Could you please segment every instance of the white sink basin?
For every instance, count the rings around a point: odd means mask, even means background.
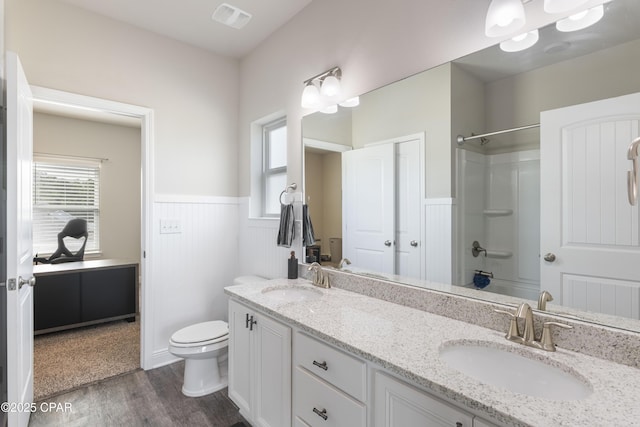
[[[262,292],[265,296],[278,301],[289,302],[298,302],[316,299],[322,296],[322,292],[320,290],[309,287],[292,285],[284,285],[280,286],[276,286],[263,289]]]
[[[488,342],[453,341],[443,344],[440,349],[440,358],[449,366],[461,372],[486,384],[503,388],[515,393],[552,400],[563,401],[584,399],[592,393],[592,389],[587,380],[570,368],[563,366],[552,360],[545,361],[527,357],[514,352],[513,348]],[[534,358],[538,355],[522,349],[524,355],[528,353]]]

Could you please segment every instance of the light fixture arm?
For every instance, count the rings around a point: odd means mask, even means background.
[[[310,84],[315,80],[322,80],[328,76],[333,75],[339,79],[341,78],[341,71],[340,67],[336,66],[328,70],[318,74],[302,82],[306,85]]]

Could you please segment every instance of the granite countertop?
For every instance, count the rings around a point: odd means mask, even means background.
[[[522,426],[585,426],[640,425],[640,409],[637,393],[640,388],[640,370],[634,368],[559,348],[556,352],[546,352],[507,341],[502,333],[467,323],[336,288],[322,289],[313,286],[305,279],[275,279],[266,282],[226,287],[225,292],[232,297],[358,356],[376,363],[393,372],[467,407],[507,425]],[[511,351],[544,360],[548,363],[587,379],[593,391],[591,395],[581,400],[556,401],[516,394],[505,389],[484,384],[446,365],[439,357],[440,347],[453,341],[474,342],[482,341],[487,346],[507,348]],[[322,294],[319,298],[304,301],[288,302],[278,301],[261,292],[267,287],[305,286]],[[509,322],[505,318],[505,332]]]

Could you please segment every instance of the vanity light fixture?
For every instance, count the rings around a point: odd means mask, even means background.
[[[336,104],[331,104],[333,105],[329,105],[321,109],[320,112],[327,114],[332,114],[337,113],[338,109],[338,105]]]
[[[539,39],[539,33],[537,29],[535,30],[521,34],[508,40],[501,42],[500,45],[501,50],[508,52],[516,52],[524,50],[536,44]]]
[[[566,12],[573,10],[581,6],[587,2],[587,0],[544,0],[544,11],[550,14],[554,14]]]
[[[556,22],[556,30],[563,32],[569,32],[581,30],[595,24],[596,23],[601,20],[604,14],[604,5],[600,5],[595,7],[578,13]]]
[[[335,101],[335,99],[340,97],[341,89],[340,81],[341,75],[341,69],[336,66],[303,82],[306,85],[302,95],[301,104],[302,108],[320,108],[323,104],[323,98]]]
[[[345,107],[349,107],[349,108],[358,106],[359,104],[359,96],[357,96],[345,100],[339,103],[340,106]]]
[[[486,17],[485,26],[485,34],[489,37],[499,37],[511,34],[523,27],[525,23],[525,13],[522,0],[492,0],[489,6]]]

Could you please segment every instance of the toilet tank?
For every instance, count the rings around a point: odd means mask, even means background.
[[[241,285],[253,283],[266,281],[267,279],[264,278],[259,276],[251,275],[247,275],[245,276],[241,276],[234,278],[233,283],[235,285]]]

